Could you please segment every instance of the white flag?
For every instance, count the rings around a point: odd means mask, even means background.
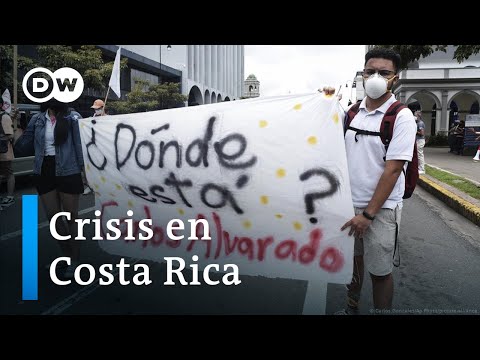
[[[11,98],[10,93],[8,89],[6,89],[2,95],[3,104],[2,109],[9,114],[11,113]]]
[[[120,84],[120,57],[121,47],[119,47],[117,51],[112,71],[111,77],[109,82],[109,86],[116,94],[119,98],[121,97]]]

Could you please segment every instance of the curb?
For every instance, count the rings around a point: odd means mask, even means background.
[[[418,184],[424,189],[442,201],[458,213],[462,215],[478,226],[480,226],[480,207],[477,206],[462,198],[429,179],[424,176],[420,176],[418,180]]]

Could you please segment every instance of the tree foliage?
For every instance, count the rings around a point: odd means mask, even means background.
[[[180,84],[175,83],[152,84],[148,81],[144,80],[135,79],[135,84],[131,92],[126,95],[126,100],[107,103],[107,107],[111,108],[117,113],[121,114],[128,113],[133,113],[151,111],[169,108],[177,107],[187,100],[186,96],[180,93]]]
[[[376,46],[389,48],[399,53],[402,59],[401,68],[403,69],[407,67],[409,63],[419,60],[422,57],[426,57],[436,51],[441,51],[446,52],[448,45],[376,45]],[[480,52],[480,45],[453,45],[455,48],[453,59],[458,61],[460,63],[466,60],[471,56],[475,55]]]
[[[3,93],[4,90],[8,88],[12,93],[13,89],[13,45],[0,45],[0,91]],[[34,62],[32,59],[20,56],[18,58],[18,69],[30,69],[35,67]],[[19,84],[19,89],[21,88],[21,84]]]
[[[22,56],[18,56],[18,69],[26,71],[36,67],[44,67],[52,71],[54,71],[62,67],[70,67],[77,70],[82,76],[86,87],[101,91],[106,90],[113,66],[113,61],[105,63],[102,57],[102,51],[93,45],[84,45],[77,47],[62,45],[39,45],[35,46],[38,56],[34,59]],[[0,45],[0,89],[9,88],[12,92],[13,86],[12,76],[13,70],[13,45]],[[121,68],[127,67],[127,58],[123,57],[121,61]],[[20,82],[19,92],[23,92],[22,91]]]
[[[101,50],[93,45],[83,45],[75,49],[71,46],[61,45],[38,45],[37,49],[39,57],[36,65],[55,70],[62,67],[70,67],[78,71],[82,76],[86,87],[98,90],[106,90],[113,66],[113,62],[104,63]],[[123,57],[121,61],[120,67],[124,69],[127,65],[127,58]]]

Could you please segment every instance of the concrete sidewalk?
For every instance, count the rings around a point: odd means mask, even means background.
[[[434,178],[427,175],[421,175],[419,181],[419,185],[460,214],[471,221],[478,226],[480,226],[480,201],[457,189]],[[436,167],[464,178],[471,181],[480,187],[480,163],[473,161],[472,156],[462,156],[450,153],[448,148],[425,148],[425,164]]]
[[[425,163],[442,169],[477,183],[480,183],[480,162],[473,161],[473,156],[463,156],[449,153],[449,147],[441,148],[424,147]]]

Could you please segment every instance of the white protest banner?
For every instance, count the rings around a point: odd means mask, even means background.
[[[6,89],[2,95],[2,97],[3,103],[2,108],[6,113],[10,114],[11,112],[11,98],[10,93],[8,89]]]
[[[90,186],[94,189],[102,226],[100,246],[111,254],[161,261],[167,256],[182,257],[187,264],[192,263],[192,256],[197,254],[200,267],[210,264],[236,264],[242,274],[349,284],[352,275],[353,239],[340,227],[354,215],[343,139],[342,114],[336,97],[318,94],[272,97],[132,114],[81,119],[80,126],[87,177]],[[200,240],[204,232],[203,226],[197,227],[199,240],[190,240],[190,219],[207,219],[212,240]],[[120,219],[121,240],[106,240],[108,219]],[[185,238],[177,240],[167,237],[167,225],[172,218],[184,221],[185,229],[174,231],[173,235]],[[153,238],[140,241],[141,220],[152,218]]]

